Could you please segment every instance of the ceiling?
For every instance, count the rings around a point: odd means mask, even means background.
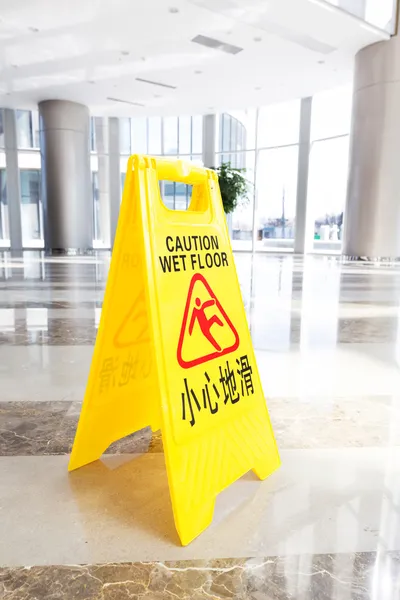
[[[0,0],[0,107],[33,108],[43,99],[62,99],[85,103],[96,115],[193,114],[259,106],[309,95],[351,81],[354,54],[362,47],[389,38],[387,34],[345,13],[321,0],[168,0],[70,0],[63,2],[47,0]],[[218,47],[208,47],[192,41],[198,35],[220,42],[207,42]]]

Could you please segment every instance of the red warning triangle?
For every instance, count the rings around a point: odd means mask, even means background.
[[[177,350],[177,357],[179,365],[183,368],[187,369],[233,352],[239,347],[239,335],[225,311],[203,275],[197,273],[191,280],[188,293]]]

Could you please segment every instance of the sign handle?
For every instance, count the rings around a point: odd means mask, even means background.
[[[157,173],[158,180],[168,180],[191,185],[206,184],[208,178],[207,171],[203,168],[183,160],[172,160],[155,158],[157,159],[151,159],[154,161]]]
[[[189,224],[201,224],[208,225],[219,220],[223,223],[223,208],[218,186],[218,176],[213,170],[203,168],[183,160],[174,160],[151,157],[142,157],[137,154],[134,158],[134,168],[143,168],[147,172],[148,199],[149,207],[152,212],[151,223],[161,218],[162,222]],[[187,210],[171,210],[164,203],[160,195],[159,184],[161,180],[173,181],[193,186],[190,204]]]

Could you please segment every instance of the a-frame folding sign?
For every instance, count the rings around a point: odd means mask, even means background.
[[[217,494],[252,468],[261,480],[275,470],[280,463],[256,364],[233,259],[216,173],[179,160],[165,160],[136,155],[129,159],[121,209],[100,324],[86,392],[69,466],[72,470],[98,459],[112,442],[146,426],[161,431],[175,522],[182,544],[187,544],[210,524]],[[160,199],[160,183],[163,179],[193,185],[191,202],[188,211],[169,210]]]

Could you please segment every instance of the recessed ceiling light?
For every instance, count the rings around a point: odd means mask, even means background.
[[[262,37],[256,36],[258,37],[254,37],[253,40],[256,42],[260,42],[262,41]]]
[[[225,43],[222,41],[202,35],[196,35],[191,41],[195,43],[199,44],[208,48],[219,50],[229,54],[235,55],[243,50],[243,48],[233,45]]]
[[[89,80],[88,83],[91,84],[95,84],[95,81],[93,80]]]
[[[318,64],[323,65],[321,64],[325,64],[325,60],[318,60],[318,62],[317,60]]]
[[[196,70],[193,72],[197,75],[202,74],[202,71],[200,70]]]
[[[179,13],[179,9],[176,7],[170,7],[168,10],[170,14],[177,14]]]
[[[154,94],[154,96],[153,97],[157,99],[162,98],[162,95],[158,94]]]
[[[114,102],[128,104],[136,106],[142,107],[146,106],[144,104],[132,101],[122,99],[111,97],[107,97],[107,100]]]
[[[259,91],[263,88],[259,86],[258,86],[254,88],[256,91]]]
[[[131,53],[129,51],[123,50],[125,51],[121,51],[121,55],[126,56],[127,56]]]
[[[175,86],[168,84],[163,83],[145,79],[144,78],[136,77],[136,81],[147,84],[152,85],[163,87],[171,89],[176,89],[176,86]]]

